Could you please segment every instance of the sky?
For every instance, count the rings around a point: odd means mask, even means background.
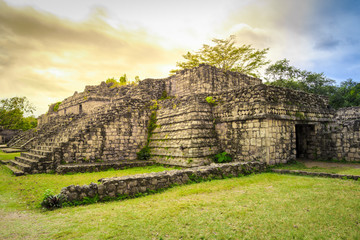
[[[138,75],[140,79],[151,78],[164,78],[169,76],[169,71],[176,68],[176,62],[183,60],[182,55],[189,51],[193,52],[201,48],[203,44],[211,44],[211,40],[215,38],[225,39],[234,34],[239,45],[249,44],[258,49],[269,48],[268,59],[272,62],[286,58],[290,60],[290,64],[301,69],[325,74],[339,83],[349,78],[360,83],[360,1],[354,0],[210,0],[116,0],[0,0],[0,99],[25,95],[36,108],[35,117],[47,112],[49,104],[62,100],[77,91],[82,92],[86,85],[96,85],[110,77],[117,78],[125,73],[131,79]]]

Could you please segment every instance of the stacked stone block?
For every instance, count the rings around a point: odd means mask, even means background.
[[[217,179],[221,179],[227,177],[235,177],[264,171],[266,167],[265,163],[253,162],[246,163],[238,163],[216,164],[209,166],[196,167],[183,170],[176,170],[154,173],[140,174],[129,176],[100,179],[100,184],[90,183],[92,184],[80,186],[78,185],[72,185],[64,188],[60,191],[70,202],[81,201],[86,197],[91,198],[98,196],[100,200],[107,198],[124,197],[132,197],[140,193],[146,193],[151,191],[155,191],[168,188],[174,185],[181,185],[186,184],[192,181],[196,181]]]
[[[179,98],[159,101],[159,109],[157,112],[157,128],[153,131],[150,144],[152,159],[160,163],[172,165],[187,166],[186,167],[204,165],[211,163],[211,156],[219,152],[214,125],[214,120],[211,107],[206,101],[203,96],[190,95]]]
[[[312,155],[314,159],[326,159],[324,160],[335,159],[349,161],[360,161],[360,107],[353,107],[349,108],[345,108],[337,110],[334,115],[334,119],[330,121],[318,126],[315,129],[315,133],[312,140],[313,144],[313,150]]]

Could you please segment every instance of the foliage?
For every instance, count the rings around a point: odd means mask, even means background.
[[[136,85],[139,84],[141,80],[140,80],[139,76],[135,76],[135,78],[134,82]]]
[[[301,70],[289,64],[289,60],[283,59],[269,66],[266,70],[266,84],[274,86],[284,87],[316,94],[324,95],[329,97],[329,103],[332,107],[336,108],[356,106],[360,106],[360,83],[356,83],[351,79],[341,82],[340,86],[335,86],[335,81],[328,78],[322,73],[317,73]]]
[[[107,83],[105,84],[111,84],[110,88],[112,88],[124,86],[132,83],[136,85],[140,83],[140,79],[139,76],[135,76],[135,80],[132,81],[128,79],[126,74],[125,74],[121,76],[120,75],[119,80],[116,80],[113,76],[112,78],[108,78],[105,82]]]
[[[61,194],[54,195],[52,191],[48,189],[47,189],[44,194],[43,201],[42,199],[41,206],[47,209],[51,210],[62,207],[64,202],[67,200],[65,196]]]
[[[266,76],[267,84],[271,85],[276,86],[284,87],[316,94],[327,95],[333,92],[335,88],[334,85],[335,81],[328,78],[322,73],[316,73],[298,69],[298,68],[289,65],[290,61],[286,59],[278,61],[274,64],[270,65],[266,70]]]
[[[148,129],[148,133],[146,145],[138,152],[136,153],[137,155],[137,159],[140,160],[149,160],[151,156],[151,150],[149,146],[151,135],[152,137],[153,130],[154,130],[159,126],[155,123],[157,122],[157,118],[156,111],[152,111],[150,117],[150,118],[147,129]],[[157,106],[157,102],[155,101],[156,106]]]
[[[176,98],[174,97],[176,96],[172,96],[168,95],[167,91],[165,90],[163,91],[161,96],[158,100],[162,101],[163,100]],[[158,108],[157,101],[156,103],[156,110]]]
[[[13,97],[9,99],[4,99],[0,100],[0,105],[2,110],[3,109],[9,111],[15,109],[19,109],[21,112],[31,114],[36,110],[34,106],[30,103],[26,97]]]
[[[213,157],[213,161],[217,163],[222,163],[231,162],[232,160],[231,154],[230,156],[227,152],[223,151],[225,152],[222,152],[217,154]]]
[[[216,45],[211,46],[204,44],[202,48],[198,51],[194,53],[189,52],[182,56],[185,58],[186,62],[177,62],[177,67],[181,68],[173,71],[172,69],[171,73],[175,73],[180,70],[192,68],[199,66],[199,64],[208,64],[224,70],[225,71],[229,70],[232,71],[239,72],[256,77],[259,76],[259,69],[265,65],[269,63],[266,59],[266,55],[269,49],[257,50],[250,45],[243,45],[239,47],[235,46],[235,36],[231,36],[226,39],[213,39],[212,42]]]
[[[0,126],[4,129],[17,129],[26,130],[37,127],[37,121],[34,116],[24,117],[24,114],[30,114],[35,111],[35,107],[30,103],[26,97],[12,97],[14,98],[4,99],[0,100]]]
[[[330,95],[329,101],[331,106],[335,108],[347,107],[356,106],[360,106],[360,83],[356,83],[351,79],[347,79],[346,81],[342,81],[340,85],[332,95]]]
[[[216,104],[215,98],[214,100],[212,96],[208,96],[207,98],[206,96],[206,100],[210,105],[215,106]]]
[[[140,160],[149,160],[151,155],[150,149],[149,146],[144,146],[146,147],[143,147],[140,151],[136,153],[137,155],[137,159]]]
[[[62,102],[57,102],[54,106],[53,108],[54,112],[57,112],[59,108],[59,107]]]

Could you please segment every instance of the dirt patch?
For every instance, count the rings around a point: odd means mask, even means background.
[[[360,163],[343,163],[329,162],[315,161],[304,159],[297,159],[297,161],[303,163],[306,167],[310,168],[312,167],[331,168],[360,168]]]

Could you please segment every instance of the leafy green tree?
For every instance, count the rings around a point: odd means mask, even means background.
[[[336,108],[356,106],[360,106],[360,83],[356,83],[351,79],[341,82],[340,86],[335,86],[335,81],[328,78],[322,73],[317,73],[301,70],[289,64],[289,60],[283,59],[269,66],[266,70],[266,84],[294,89],[297,90],[301,90],[306,92],[324,95],[329,97],[329,105]]]
[[[231,36],[226,39],[213,39],[212,42],[216,45],[212,46],[204,44],[202,48],[198,51],[194,53],[189,52],[183,56],[186,61],[182,62],[177,62],[176,66],[181,69],[172,70],[169,72],[174,73],[181,70],[193,68],[199,66],[199,64],[208,64],[224,70],[225,71],[229,70],[232,71],[239,72],[256,77],[260,76],[259,75],[259,71],[263,66],[268,64],[270,62],[266,60],[266,55],[269,49],[257,50],[249,45],[243,45],[238,48],[235,44],[235,36]]]
[[[316,73],[299,69],[289,64],[289,60],[284,59],[279,61],[269,66],[266,70],[266,84],[276,86],[284,87],[307,92],[312,93],[324,95],[328,95],[332,94],[335,90],[335,81],[326,77],[323,73]]]
[[[341,82],[340,86],[337,88],[335,92],[331,95],[329,99],[330,105],[334,107],[335,108],[347,107],[356,106],[360,106],[360,83],[355,83],[352,79],[348,79],[345,81]]]
[[[37,123],[36,118],[32,116],[28,117],[24,117],[24,114],[31,114],[35,111],[35,107],[30,103],[26,97],[14,97],[12,98],[4,99],[0,100],[0,126],[4,129],[16,129],[27,130],[36,127]]]

